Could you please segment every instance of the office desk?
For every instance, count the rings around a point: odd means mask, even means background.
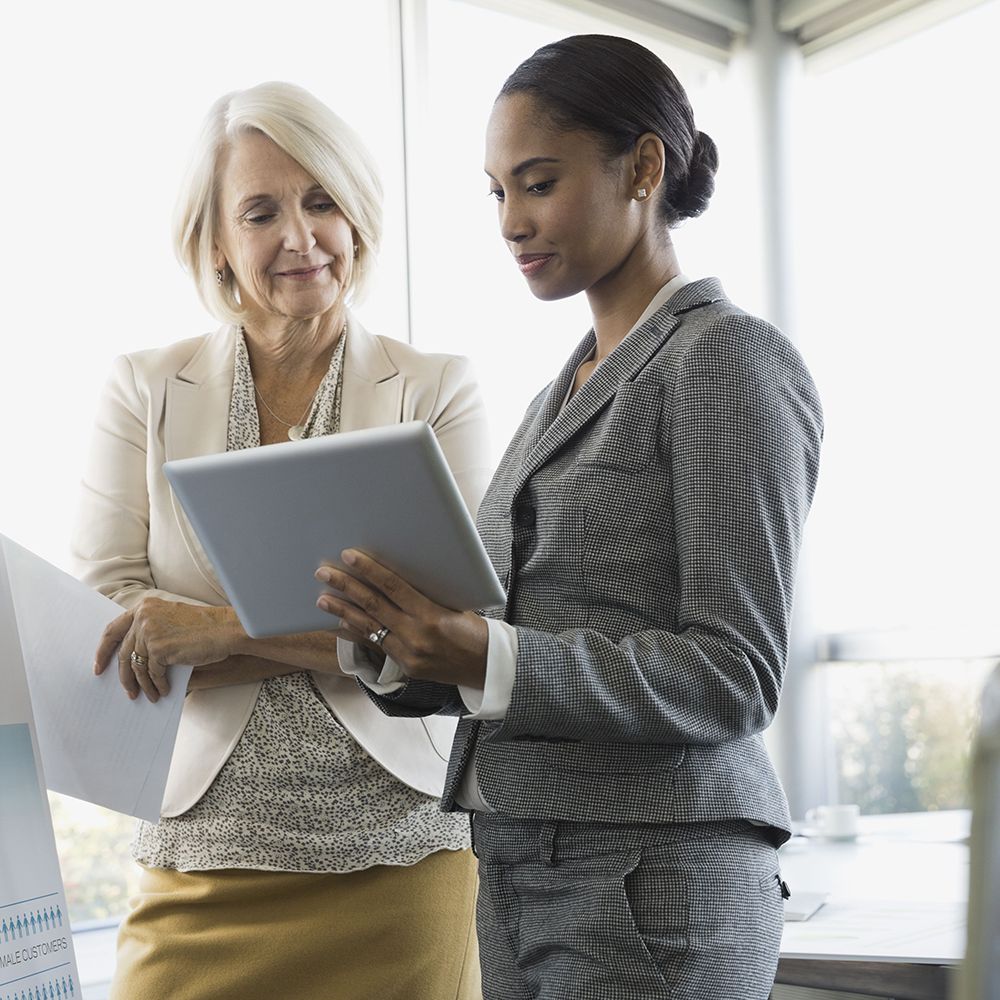
[[[963,957],[968,880],[968,812],[959,811],[862,818],[858,839],[846,843],[795,837],[780,850],[782,873],[791,890],[829,892],[828,902],[807,921],[785,924],[776,983],[855,992],[904,1000],[946,1000],[951,971]]]

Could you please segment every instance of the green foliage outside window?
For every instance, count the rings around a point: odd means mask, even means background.
[[[115,919],[124,915],[128,908],[128,898],[136,891],[139,869],[131,859],[130,845],[136,823],[135,819],[88,803],[51,793],[49,797],[57,845],[71,922],[75,927],[89,921]]]
[[[995,662],[990,660],[831,664],[826,667],[827,710],[836,762],[838,801],[859,803],[862,813],[890,813],[969,808],[968,770],[971,742],[977,723],[980,691]]]

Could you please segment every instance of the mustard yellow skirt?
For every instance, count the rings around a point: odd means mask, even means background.
[[[144,868],[136,897],[119,933],[113,1000],[482,1000],[475,926],[476,862],[470,851],[440,851],[411,866],[381,866],[345,874],[310,874],[233,870],[183,873],[171,870]]]

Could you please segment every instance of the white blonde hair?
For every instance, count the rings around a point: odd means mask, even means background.
[[[330,109],[302,87],[282,82],[265,82],[249,89],[225,94],[212,105],[205,120],[179,194],[174,221],[174,249],[183,266],[192,276],[203,303],[214,316],[228,323],[241,324],[243,312],[232,271],[226,268],[221,285],[215,271],[219,198],[219,168],[224,150],[239,134],[256,131],[268,137],[317,181],[335,202],[353,230],[359,253],[354,261],[348,293],[355,302],[364,291],[375,262],[382,234],[382,186],[371,156],[355,131]]]

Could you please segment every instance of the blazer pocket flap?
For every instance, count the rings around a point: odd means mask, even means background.
[[[653,772],[674,772],[683,765],[687,748],[681,744],[658,745],[626,743],[612,744],[590,744],[583,742],[547,742],[543,754],[546,766],[554,770],[601,775],[648,773]]]
[[[654,459],[659,438],[663,405],[663,387],[660,383],[646,380],[628,383],[620,387],[610,405],[599,418],[592,430],[582,441],[579,466],[596,466],[633,471],[647,468]]]

